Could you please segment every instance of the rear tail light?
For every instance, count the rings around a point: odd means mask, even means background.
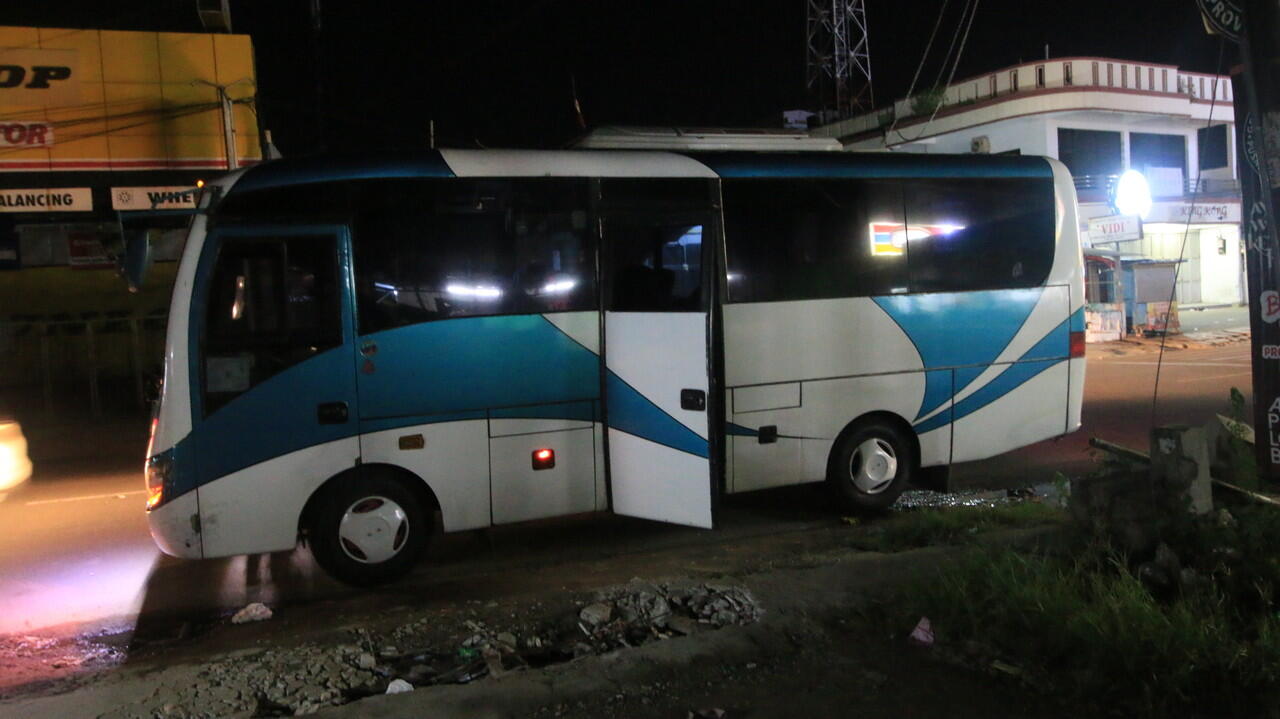
[[[172,467],[172,458],[170,454],[162,454],[148,459],[144,470],[145,484],[147,496],[145,509],[150,510],[162,503],[164,499],[165,489]]]
[[[555,464],[555,451],[549,448],[544,448],[533,451],[531,460],[533,470],[541,470],[554,468]]]
[[[1074,331],[1069,333],[1069,358],[1079,358],[1085,356],[1085,332],[1081,331]]]

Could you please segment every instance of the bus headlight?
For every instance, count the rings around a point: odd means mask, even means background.
[[[169,478],[173,462],[171,454],[166,453],[152,457],[147,461],[144,472],[147,497],[145,506],[148,511],[155,508],[163,501],[165,486]]]

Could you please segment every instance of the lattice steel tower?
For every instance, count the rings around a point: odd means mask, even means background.
[[[856,112],[873,110],[874,98],[872,93],[867,24],[865,14],[865,0],[807,0],[806,38],[807,42],[806,86],[816,93],[824,111],[833,111],[838,118],[848,117]]]

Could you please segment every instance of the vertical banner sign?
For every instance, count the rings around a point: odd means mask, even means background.
[[[1261,478],[1280,483],[1280,360],[1276,359],[1280,345],[1280,248],[1275,225],[1275,208],[1280,202],[1280,9],[1274,0],[1197,0],[1208,29],[1239,43],[1243,67],[1232,72],[1237,140],[1237,167],[1242,190],[1242,234],[1245,241],[1251,327],[1254,416],[1258,468]]]

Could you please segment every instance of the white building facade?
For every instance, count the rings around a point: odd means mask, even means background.
[[[888,150],[923,153],[975,153],[1044,155],[1060,159],[1072,171],[1079,197],[1082,235],[1091,246],[1117,253],[1123,259],[1176,260],[1181,256],[1176,295],[1180,307],[1242,303],[1244,299],[1244,264],[1240,239],[1241,201],[1237,180],[1232,86],[1228,77],[1181,71],[1176,66],[1094,57],[1071,57],[1025,63],[956,82],[941,91],[897,101],[893,106],[812,130],[815,135],[838,138],[847,150]],[[1089,231],[1088,220],[1116,214],[1109,197],[1118,175],[1132,168],[1146,176],[1153,196],[1151,211],[1143,218],[1141,238],[1116,241]]]

